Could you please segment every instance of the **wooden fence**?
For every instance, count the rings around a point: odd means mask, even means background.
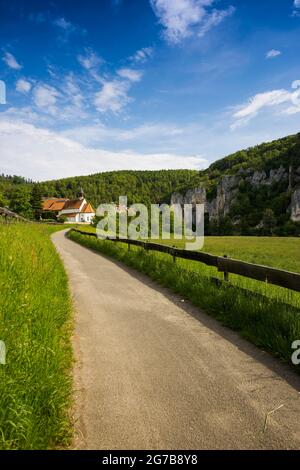
[[[6,208],[0,207],[0,216],[3,217],[6,222],[13,219],[19,221],[26,222],[30,222],[30,221],[23,217],[11,211]]]
[[[300,292],[300,274],[287,271],[241,261],[224,257],[217,256],[203,252],[183,250],[165,245],[158,244],[151,242],[146,242],[138,240],[122,239],[114,239],[108,238],[108,240],[127,244],[130,249],[131,245],[141,247],[148,251],[155,251],[168,254],[172,256],[174,261],[178,258],[186,259],[200,262],[206,265],[216,267],[218,271],[224,273],[224,280],[228,280],[229,273],[234,274],[253,279]],[[80,234],[98,238],[97,234],[76,229],[70,229]]]

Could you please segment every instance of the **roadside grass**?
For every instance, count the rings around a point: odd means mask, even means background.
[[[292,237],[282,238],[284,237],[205,237],[205,243],[202,251],[219,256],[227,256],[234,259],[300,273],[300,238]],[[258,281],[232,274],[229,275],[231,284],[256,294],[268,297],[280,302],[292,305],[300,310],[300,293]],[[189,271],[195,271],[204,276],[211,277],[222,280],[224,276],[215,267],[211,267],[195,261],[178,259],[177,263]],[[169,240],[160,238],[161,239],[149,240],[155,243],[164,244],[182,249],[185,249],[185,239],[176,241],[173,237]],[[87,232],[96,233],[96,229],[92,226],[76,227]]]
[[[228,237],[224,236],[205,236],[203,251],[218,256],[226,256],[239,260],[294,272],[300,273],[300,237],[262,237],[232,236]],[[184,249],[186,241],[185,239],[177,240],[171,235],[171,239],[151,239],[147,240],[156,243],[169,245]],[[77,226],[78,229],[89,232],[96,233],[96,229],[92,226]]]
[[[68,412],[71,401],[72,381],[71,377],[72,353],[70,338],[72,333],[71,306],[67,277],[62,263],[50,239],[52,233],[65,227],[15,223],[6,225],[0,225],[0,340],[5,342],[7,352],[5,365],[0,365],[0,449],[47,449],[67,446],[71,438],[71,424]]]
[[[242,336],[281,359],[291,364],[291,356],[293,352],[291,346],[294,341],[300,338],[300,310],[291,305],[282,303],[282,296],[278,293],[285,289],[278,288],[260,283],[264,285],[264,291],[274,287],[277,291],[277,297],[265,295],[254,295],[251,291],[241,290],[240,286],[229,283],[222,283],[217,285],[211,276],[211,269],[199,263],[183,260],[178,260],[174,263],[171,256],[162,253],[148,252],[142,248],[131,246],[130,252],[125,244],[89,237],[72,231],[67,236],[72,240],[97,251],[112,257],[146,274],[154,280],[180,294],[184,299],[188,299],[214,317],[224,325],[240,332]],[[300,308],[300,300],[298,295],[298,305]],[[294,367],[300,372],[300,366]]]

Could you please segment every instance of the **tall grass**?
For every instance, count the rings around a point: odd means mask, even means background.
[[[188,299],[227,326],[239,331],[241,335],[258,346],[271,352],[276,356],[290,363],[292,351],[291,346],[296,339],[300,339],[300,311],[290,305],[281,303],[280,298],[276,299],[262,295],[255,296],[241,290],[238,286],[225,283],[218,285],[208,276],[206,271],[201,271],[197,263],[192,264],[184,260],[177,260],[175,264],[169,255],[153,252],[148,252],[140,248],[132,247],[130,252],[125,244],[101,240],[70,231],[69,238],[85,246],[110,256],[148,275],[154,280],[178,293]],[[198,270],[193,268],[197,264]],[[296,367],[300,373],[300,366]]]
[[[66,274],[61,261],[50,239],[50,234],[58,228],[28,224],[0,225],[0,340],[5,341],[7,350],[6,365],[0,365],[0,449],[43,449],[66,445],[70,438],[71,430],[68,412],[71,396],[71,381],[70,370],[72,362],[72,351],[70,343],[71,329],[71,305]]]
[[[227,256],[234,259],[300,273],[300,238],[290,237],[222,237],[210,236],[205,238],[205,243],[202,251],[219,256]],[[230,283],[238,287],[245,289],[250,292],[268,297],[280,302],[292,305],[300,310],[300,293],[290,290],[237,275],[230,274]],[[207,277],[213,277],[222,280],[224,275],[215,268],[195,261],[178,259],[177,263],[190,271],[195,271]],[[156,243],[174,246],[181,249],[185,249],[185,239],[175,240],[172,236],[170,240],[166,239],[150,240]],[[85,226],[83,230],[86,232],[96,233],[96,228],[89,226]],[[76,228],[83,229],[80,226]]]

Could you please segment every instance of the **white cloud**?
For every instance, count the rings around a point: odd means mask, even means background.
[[[91,70],[97,68],[103,61],[95,52],[90,49],[86,49],[85,54],[86,55],[78,55],[77,59],[82,66],[83,67],[88,70]]]
[[[281,55],[282,54],[281,51],[274,49],[270,50],[266,53],[266,58],[268,59],[272,59],[277,57]]]
[[[10,174],[21,174],[29,178],[42,180],[89,174],[104,171],[127,169],[145,170],[150,169],[179,169],[184,168],[199,169],[207,166],[207,161],[198,156],[180,155],[165,153],[158,153],[144,154],[128,150],[119,152],[108,151],[101,149],[94,149],[88,148],[76,142],[57,133],[37,127],[33,125],[1,118],[0,123],[1,147],[1,164],[4,172]]]
[[[100,112],[104,113],[108,111],[116,114],[122,111],[122,110],[132,99],[128,96],[128,92],[130,85],[128,82],[125,81],[115,80],[104,82],[101,90],[96,94],[94,102],[96,109]]]
[[[60,33],[58,37],[59,40],[63,42],[67,42],[69,39],[71,34],[86,34],[86,30],[71,22],[63,17],[60,17],[53,20],[52,19],[52,24],[59,29]]]
[[[115,142],[126,143],[130,142],[134,144],[140,143],[149,147],[150,144],[154,142],[161,146],[163,141],[171,139],[174,140],[174,137],[178,137],[184,135],[184,129],[174,125],[160,124],[146,124],[133,128],[127,129],[107,127],[100,123],[97,124],[77,127],[64,131],[63,135],[82,144],[91,146],[100,145],[104,143]]]
[[[128,68],[123,68],[117,71],[119,76],[130,81],[131,82],[137,82],[141,80],[142,76],[142,72],[140,71]]]
[[[154,48],[150,47],[146,47],[137,51],[130,59],[134,62],[139,63],[143,63],[145,62],[152,57],[154,52]]]
[[[11,53],[7,52],[4,55],[3,60],[7,65],[9,67],[15,70],[20,70],[22,67],[17,61],[15,57]]]
[[[209,30],[218,25],[227,17],[231,16],[235,11],[235,7],[231,6],[226,10],[213,10],[203,23],[199,30],[198,35],[199,37],[203,37]]]
[[[297,80],[293,81],[292,85],[292,89],[294,89],[294,90],[300,87],[300,80]]]
[[[68,21],[63,17],[59,18],[57,18],[53,23],[57,26],[63,29],[63,30],[70,31],[74,29],[74,27],[71,22]]]
[[[291,91],[283,89],[275,90],[263,93],[260,93],[252,97],[246,105],[241,106],[239,110],[234,113],[233,117],[235,121],[230,128],[235,129],[246,124],[263,110],[270,108],[276,108],[284,104],[290,104],[290,107],[280,108],[280,112],[283,114],[295,114],[300,112],[300,87],[300,81],[298,80],[293,82],[292,89],[297,91]]]
[[[296,17],[300,17],[300,0],[294,0],[294,4],[293,5],[295,9],[293,10],[292,15],[292,16]]]
[[[26,94],[27,93],[31,90],[32,86],[30,82],[24,79],[19,79],[16,84],[16,89],[18,92]]]
[[[221,23],[227,17],[233,14],[235,10],[231,5],[227,10],[208,9],[217,2],[213,0],[150,0],[151,5],[160,22],[165,29],[164,34],[168,42],[175,44],[190,36],[194,33],[198,34],[200,37],[205,35],[211,28]]]
[[[120,78],[116,78],[111,80],[102,81],[102,87],[100,91],[96,93],[94,103],[97,110],[102,113],[109,112],[116,114],[120,113],[128,103],[134,100],[128,94],[132,84],[141,80],[142,72],[140,71],[128,68],[123,68],[117,71],[117,73]]]
[[[60,95],[58,91],[54,87],[42,84],[35,87],[34,92],[34,102],[37,107],[51,114],[56,115],[57,111],[56,107],[55,107],[57,99]]]

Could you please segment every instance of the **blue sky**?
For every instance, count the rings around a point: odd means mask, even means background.
[[[121,0],[58,0],[0,0],[0,79],[6,83],[6,104],[0,104],[0,172],[18,174],[41,180],[119,169],[204,168],[217,159],[239,149],[300,131],[300,0]]]

